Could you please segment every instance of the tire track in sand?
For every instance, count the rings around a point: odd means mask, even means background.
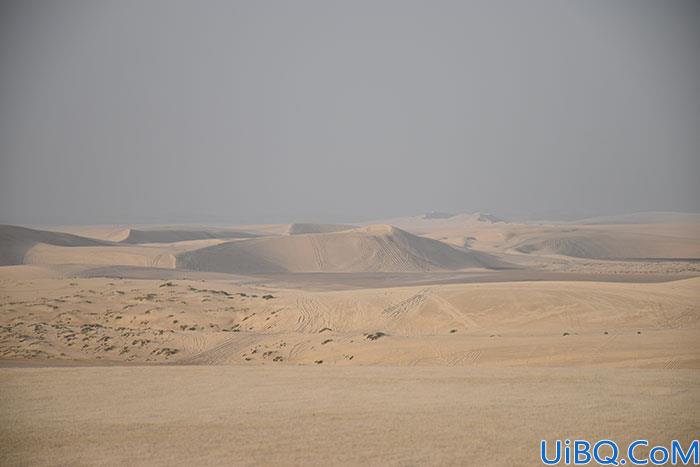
[[[231,357],[239,353],[242,349],[251,345],[259,341],[262,337],[268,335],[257,333],[236,333],[237,335],[215,346],[191,356],[179,360],[173,364],[200,365],[210,365],[225,362]]]

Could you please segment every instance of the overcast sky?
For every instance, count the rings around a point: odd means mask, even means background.
[[[700,1],[385,1],[381,0],[351,1],[30,1],[3,1],[0,8],[0,223],[51,223],[356,221],[438,210],[452,212],[486,211],[503,216],[565,218],[648,210],[700,211]]]

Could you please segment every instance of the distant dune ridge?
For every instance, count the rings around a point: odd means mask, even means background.
[[[662,211],[649,211],[626,214],[594,217],[575,221],[572,223],[579,224],[651,224],[664,223],[671,224],[700,223],[700,214],[693,213]]]
[[[522,253],[533,254],[562,255],[572,257],[609,260],[620,259],[695,259],[700,258],[700,245],[694,239],[667,238],[629,233],[612,234],[603,232],[575,232],[571,234],[548,234],[532,239],[526,240],[515,246],[515,250]]]
[[[378,222],[392,225],[405,230],[419,232],[428,232],[434,229],[461,227],[469,226],[474,227],[479,225],[500,224],[506,224],[507,220],[489,213],[463,213],[455,214],[432,211],[422,215],[394,218],[378,221]]]
[[[23,227],[8,225],[0,225],[0,266],[23,264],[26,253],[33,247],[38,244],[43,244],[67,247],[78,247],[108,245],[108,242],[78,236],[71,234],[31,229]]]
[[[393,219],[360,227],[344,224],[303,223],[256,225],[236,227],[188,226],[70,226],[56,227],[60,232],[5,225],[0,227],[0,265],[85,265],[150,267],[241,274],[342,272],[346,273],[455,271],[474,269],[498,269],[527,266],[533,262],[551,262],[553,256],[597,260],[675,260],[692,261],[700,259],[700,214],[655,212],[585,219],[576,223],[511,223],[488,213],[458,214],[431,212],[423,215]]]
[[[405,272],[443,270],[455,270],[469,268],[492,268],[505,267],[505,263],[490,255],[471,251],[460,250],[438,241],[420,237],[388,225],[373,225],[339,232],[315,234],[303,234],[286,237],[271,237],[226,243],[184,253],[177,256],[177,266],[188,269],[235,273],[324,272]]]
[[[256,237],[256,235],[250,233],[233,230],[182,229],[129,229],[126,237],[120,242],[130,244],[153,243],[171,243],[184,241],[210,239],[223,239],[246,238]]]
[[[288,234],[293,235],[317,233],[328,233],[349,230],[357,228],[357,226],[342,224],[330,224],[308,223],[294,223],[289,225]]]
[[[465,214],[449,214],[432,212],[425,215],[391,219],[386,222],[413,233],[459,246],[464,245],[474,249],[500,255],[512,253],[531,256],[562,256],[600,260],[641,260],[645,259],[690,260],[700,259],[700,215],[689,213],[663,212],[647,212],[585,219],[577,222],[548,222],[524,223],[508,222],[498,217],[485,213]]]

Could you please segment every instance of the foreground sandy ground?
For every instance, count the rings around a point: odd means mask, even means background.
[[[0,436],[0,462],[4,465],[318,465],[339,464],[362,465],[538,465],[538,444],[541,439],[584,438],[596,440],[606,437],[622,442],[645,437],[655,444],[695,438],[700,427],[700,374],[691,370],[529,369],[478,369],[435,367],[298,367],[185,366],[179,367],[45,368],[0,368],[0,401],[3,419]]]

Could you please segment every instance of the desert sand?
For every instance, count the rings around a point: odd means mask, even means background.
[[[0,226],[0,356],[1,464],[101,464],[419,464],[536,465],[539,440],[570,437],[613,438],[621,442],[646,437],[658,443],[697,437],[700,389],[700,220],[692,214],[653,213],[570,222],[514,223],[489,214],[432,214],[360,224],[301,224],[241,226]]]

